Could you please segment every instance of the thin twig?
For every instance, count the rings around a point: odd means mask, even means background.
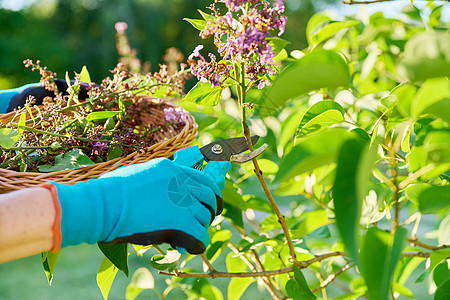
[[[434,246],[426,244],[418,240],[417,237],[413,236],[408,239],[408,242],[413,244],[417,246],[425,249],[434,251],[437,250],[443,249],[450,248],[450,245],[444,245]]]
[[[345,266],[340,269],[337,273],[329,275],[320,285],[320,286],[312,290],[313,294],[314,293],[322,289],[323,289],[336,279],[339,275],[351,268],[354,265],[350,264],[346,264]]]
[[[203,252],[202,254],[200,254],[201,257],[206,266],[208,267],[209,273],[213,275],[212,279],[213,277],[214,279],[214,275],[217,271],[214,268],[209,260]]]

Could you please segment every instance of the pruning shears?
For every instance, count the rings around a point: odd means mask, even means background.
[[[247,153],[241,153],[249,150],[249,146],[245,137],[239,137],[235,138],[232,138],[220,140],[215,141],[200,148],[200,151],[203,155],[205,162],[212,161],[227,161],[231,163],[242,163],[247,162],[260,155],[267,148],[267,144],[264,144],[260,147],[254,150]],[[254,146],[260,137],[255,135],[251,137],[251,142]],[[198,162],[192,167],[197,169],[201,169],[202,167]]]
[[[199,149],[203,157],[203,162],[216,161],[227,161],[231,163],[242,163],[247,162],[258,156],[267,148],[267,144],[264,144],[258,148],[247,153],[242,153],[250,149],[245,137],[237,137],[228,139],[218,140],[204,146]],[[216,195],[217,205],[217,211],[216,215],[219,215],[223,209],[223,199]],[[199,170],[204,169],[200,161],[191,166],[193,168]],[[251,136],[251,141],[252,145],[255,145],[259,138],[259,136]]]

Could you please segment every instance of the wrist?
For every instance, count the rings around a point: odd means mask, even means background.
[[[59,251],[61,247],[61,209],[60,204],[58,198],[58,193],[56,188],[53,184],[45,183],[40,186],[41,187],[47,189],[51,194],[52,203],[54,208],[55,214],[55,216],[53,224],[51,229],[53,234],[53,245],[50,251],[55,252]]]
[[[104,193],[101,187],[95,184],[96,180],[90,180],[87,182],[79,182],[73,185],[53,183],[47,184],[54,187],[49,189],[56,190],[56,195],[57,201],[60,207],[60,247],[63,248],[72,245],[76,245],[84,243],[92,244],[105,239],[107,230],[107,219],[115,218],[113,212],[106,212],[104,202]]]

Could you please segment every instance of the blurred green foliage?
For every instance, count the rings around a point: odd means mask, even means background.
[[[138,50],[138,57],[143,61],[149,61],[153,66],[152,71],[156,70],[166,49],[172,46],[180,49],[186,58],[200,41],[198,31],[181,19],[185,18],[198,18],[197,8],[205,10],[211,1],[205,0],[173,0],[169,1],[159,0],[72,0],[47,0],[27,1],[31,4],[17,11],[2,8],[12,1],[0,0],[0,89],[10,88],[39,80],[39,75],[24,68],[22,61],[28,58],[35,60],[40,59],[43,65],[47,66],[61,77],[67,72],[80,71],[83,65],[87,66],[94,81],[100,82],[117,63],[118,55],[115,46],[115,23],[121,21],[128,23],[127,33],[132,47]],[[321,4],[334,1],[330,0],[315,1],[311,0],[288,0],[287,5],[289,21],[283,38],[296,42],[290,45],[290,49],[303,49],[306,45],[305,29],[307,20]],[[205,46],[205,50],[213,52],[212,39]]]

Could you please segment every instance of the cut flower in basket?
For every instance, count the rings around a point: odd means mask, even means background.
[[[155,154],[153,148],[176,137],[186,128],[196,123],[187,112],[171,103],[155,96],[180,95],[188,73],[181,64],[181,69],[169,74],[164,65],[160,71],[153,74],[140,75],[129,72],[124,64],[120,63],[111,71],[112,76],[105,79],[98,85],[91,83],[86,67],[71,80],[67,74],[65,82],[68,91],[58,90],[60,79],[56,79],[56,74],[41,66],[39,61],[25,60],[25,66],[39,71],[46,90],[53,92],[55,96],[37,100],[32,96],[27,98],[24,105],[7,114],[0,116],[0,175],[4,178],[8,178],[8,171],[24,173],[29,172],[52,173],[83,168],[116,161],[129,156],[136,157],[142,154],[150,154],[143,161],[151,159]],[[192,140],[185,136],[182,145],[170,145],[171,152],[160,153],[156,156],[168,156]],[[87,98],[80,97],[81,86],[87,91]],[[139,162],[134,159],[123,164]],[[96,177],[102,174],[97,172]]]

